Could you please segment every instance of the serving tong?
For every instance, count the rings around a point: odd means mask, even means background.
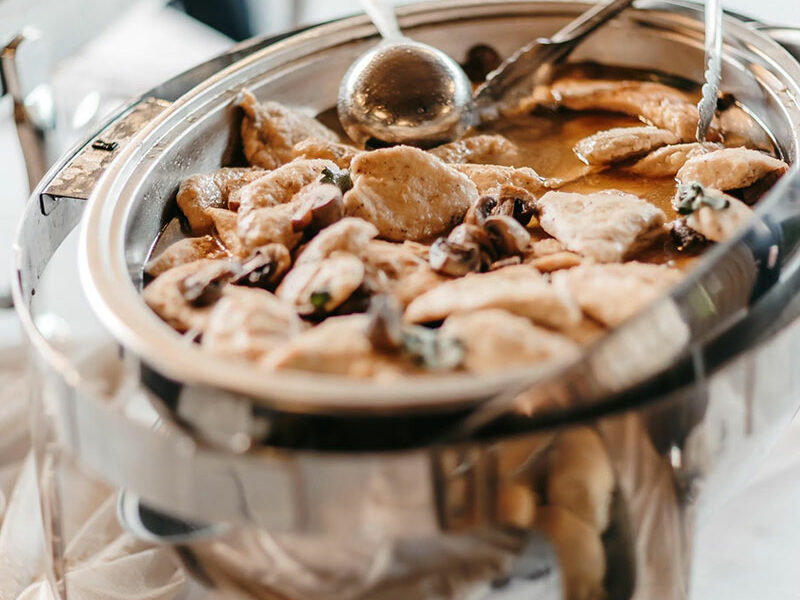
[[[613,0],[597,4],[554,34],[549,38],[540,38],[522,47],[508,58],[496,69],[488,74],[485,82],[478,87],[474,96],[475,111],[480,120],[496,117],[498,105],[509,105],[531,93],[537,85],[549,82],[555,67],[566,59],[581,41],[633,3],[633,0]]]
[[[706,142],[707,133],[716,111],[721,79],[722,39],[722,11],[721,0],[706,0],[705,11],[705,59],[706,63],[705,82],[702,88],[702,97],[698,104],[699,120],[696,137],[699,142]]]
[[[562,29],[549,39],[540,39],[520,49],[487,77],[486,82],[476,90],[475,102],[476,110],[491,116],[499,102],[508,100],[510,94],[514,100],[530,93],[536,85],[547,83],[551,76],[553,66],[564,60],[580,41],[605,22],[612,18],[632,2],[618,1],[595,7]],[[712,121],[716,113],[721,81],[722,41],[722,12],[721,0],[705,0],[705,81],[702,87],[702,96],[697,106],[699,117],[696,137],[698,142],[705,142]],[[520,407],[517,399],[524,386],[517,390],[513,390],[489,403],[468,417],[455,428],[451,438],[460,439],[470,436],[481,430],[488,430],[492,423],[497,423],[519,411]],[[796,168],[785,176],[782,185],[789,189],[796,189],[800,178],[800,170]],[[795,221],[796,217],[792,215],[778,223],[777,227],[784,227]]]

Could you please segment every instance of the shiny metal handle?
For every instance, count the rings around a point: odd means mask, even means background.
[[[705,81],[702,87],[702,98],[698,104],[699,120],[696,137],[699,142],[705,142],[707,133],[717,109],[717,102],[720,86],[722,66],[722,6],[720,0],[707,0],[705,11]]]
[[[542,70],[549,74],[549,67],[564,60],[583,39],[632,4],[634,0],[612,0],[593,7],[561,29],[548,39],[540,38],[518,50],[494,71],[488,74],[486,81],[475,91],[475,104],[478,115],[493,115],[496,103],[502,100],[513,89],[518,87],[523,89],[515,91],[515,96],[523,95],[534,85]],[[522,85],[527,78],[528,84]]]
[[[614,0],[597,5],[576,19],[560,30],[549,39],[550,43],[572,43],[576,44],[599,27],[617,15],[633,3],[633,0]]]
[[[12,97],[14,105],[14,118],[23,155],[25,161],[30,189],[34,188],[60,153],[60,149],[55,138],[56,126],[56,114],[54,100],[44,67],[46,63],[42,56],[44,43],[39,32],[33,29],[26,29],[0,50],[0,80],[3,88]]]
[[[308,26],[274,36],[253,39],[240,43],[227,52],[195,67],[151,90],[118,111],[101,126],[97,135],[86,143],[76,146],[63,155],[67,158],[59,162],[58,166],[52,169],[48,179],[39,186],[39,197],[42,213],[48,215],[56,199],[65,198],[86,201],[100,176],[133,135],[174,101],[210,76],[265,47],[291,36],[305,31]]]
[[[86,200],[100,177],[106,168],[128,142],[146,125],[172,103],[159,98],[149,97],[135,104],[126,110],[79,150],[70,160],[46,185],[41,195],[42,212],[48,214],[53,201],[59,198],[68,198],[80,200]]]
[[[401,38],[402,34],[397,22],[393,7],[385,0],[361,0],[362,6],[384,39],[389,40]]]

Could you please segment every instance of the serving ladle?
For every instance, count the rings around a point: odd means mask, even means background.
[[[457,62],[437,48],[407,38],[401,33],[392,8],[386,0],[362,0],[362,5],[384,39],[358,58],[346,72],[339,89],[337,107],[340,121],[348,136],[360,146],[368,145],[411,144],[423,147],[428,147],[457,138],[472,124],[473,107],[471,82]]]
[[[634,0],[611,0],[594,6],[548,39],[539,39],[519,49],[490,74],[473,96],[471,83],[461,67],[445,53],[431,46],[407,38],[401,33],[393,11],[386,0],[362,0],[362,4],[383,38],[380,43],[359,57],[346,72],[339,89],[337,106],[340,122],[350,138],[360,146],[406,144],[429,147],[458,138],[471,126],[496,115],[498,105],[513,91],[516,98],[542,80],[542,74],[552,71],[551,67],[566,58],[579,42],[631,4]]]

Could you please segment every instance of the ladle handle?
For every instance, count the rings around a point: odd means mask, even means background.
[[[402,34],[397,23],[394,10],[387,0],[361,0],[362,6],[384,39],[391,40],[401,38]]]

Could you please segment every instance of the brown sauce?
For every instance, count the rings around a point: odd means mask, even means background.
[[[652,203],[664,212],[668,222],[678,217],[671,203],[676,191],[676,181],[669,177],[646,177],[627,172],[624,164],[593,171],[575,155],[573,148],[579,140],[601,131],[617,127],[630,127],[643,124],[637,118],[621,114],[597,111],[579,111],[538,109],[531,114],[502,119],[482,128],[474,133],[496,133],[505,136],[519,148],[519,158],[508,166],[531,167],[543,177],[561,179],[569,182],[558,188],[563,191],[585,193],[613,189],[634,194]],[[699,100],[700,90],[694,82],[668,74],[585,62],[566,65],[560,69],[555,78],[568,77],[639,80],[659,82],[681,90],[692,100]],[[684,269],[689,268],[703,251],[702,246],[687,251],[676,246],[671,239],[666,238],[632,258],[642,261],[669,265]],[[176,222],[168,225],[149,254],[153,256],[172,242],[182,237]],[[335,107],[316,115],[319,121],[347,140],[346,135],[340,125]],[[531,232],[534,237],[550,237],[534,228]],[[771,151],[776,154],[774,144]]]
[[[520,147],[520,158],[509,166],[532,168],[544,177],[570,181],[558,189],[563,191],[585,193],[603,190],[615,189],[633,194],[649,201],[664,212],[668,222],[678,217],[671,203],[676,191],[676,181],[670,177],[645,177],[627,172],[624,164],[589,173],[588,167],[576,155],[573,148],[578,141],[600,131],[618,127],[629,127],[643,125],[636,117],[606,112],[555,110],[540,109],[528,115],[501,119],[475,133],[499,133]],[[681,90],[693,101],[699,100],[700,90],[694,82],[667,74],[586,62],[566,65],[559,70],[556,78],[567,77],[638,80],[659,82]],[[633,258],[643,261],[668,265],[688,269],[702,252],[702,247],[687,251],[678,248],[671,239],[665,238],[662,243],[657,243]],[[318,115],[319,120],[346,138],[338,122],[335,108]],[[542,231],[541,237],[547,237]]]
[[[642,124],[634,117],[603,112],[542,111],[529,115],[504,119],[484,129],[480,133],[499,133],[515,143],[520,148],[520,158],[511,166],[532,168],[544,177],[568,180],[573,180],[558,189],[563,191],[585,193],[611,189],[615,189],[633,194],[647,200],[662,210],[670,221],[678,217],[672,205],[672,199],[676,191],[676,181],[672,178],[659,178],[645,177],[626,172],[624,167],[614,167],[587,174],[588,166],[576,156],[573,148],[578,141],[599,131],[619,127],[630,127]],[[665,263],[682,268],[688,267],[699,253],[682,251],[669,239],[664,238],[663,243],[657,244],[635,258],[646,262]]]
[[[302,268],[286,271],[299,263],[298,253],[324,226],[322,220],[312,227],[313,209],[305,223],[308,196],[297,198],[291,223],[284,208],[262,214],[267,242],[287,240],[279,249],[255,246],[251,236],[238,238],[242,223],[263,226],[246,215],[247,221],[228,214],[216,223],[221,229],[216,241],[212,238],[185,243],[150,270],[155,275],[171,261],[183,260],[182,271],[154,281],[144,292],[147,303],[179,331],[203,332],[201,343],[211,351],[258,362],[272,369],[298,369],[360,377],[422,373],[421,369],[465,370],[477,373],[496,368],[508,368],[509,360],[559,360],[575,351],[574,343],[584,346],[634,312],[648,299],[642,287],[639,294],[630,294],[627,285],[616,287],[618,297],[609,302],[604,292],[615,292],[615,280],[582,283],[595,267],[570,273],[564,270],[591,261],[568,252],[547,253],[551,248],[564,249],[560,243],[528,244],[531,237],[535,240],[551,238],[539,226],[534,198],[545,192],[537,180],[531,183],[529,193],[485,199],[471,206],[469,225],[461,227],[451,239],[440,239],[432,248],[419,248],[419,242],[435,243],[478,197],[473,189],[468,202],[458,204],[459,198],[442,191],[448,179],[427,179],[424,192],[396,187],[404,179],[388,170],[378,182],[389,191],[386,204],[395,212],[364,214],[348,210],[364,208],[358,187],[353,193],[354,204],[346,205],[338,189],[333,197],[328,189],[327,206],[340,209],[330,217],[361,216],[384,230],[353,219],[331,234],[340,238],[380,235],[396,242],[406,238],[417,244],[405,247],[383,241],[374,246],[377,260],[370,260],[367,240],[354,251],[308,261]],[[632,174],[628,162],[593,167],[584,163],[573,150],[578,142],[603,130],[639,126],[640,119],[612,112],[568,110],[542,106],[528,114],[505,118],[478,128],[473,134],[498,134],[512,143],[514,149],[460,154],[456,159],[484,159],[491,164],[532,168],[554,189],[582,194],[613,190],[632,194],[658,208],[670,222],[679,217],[672,205],[678,187],[674,178]],[[702,235],[686,235],[687,221],[661,227],[661,213],[643,209],[639,200],[625,199],[637,205],[628,224],[627,214],[619,229],[638,231],[641,250],[622,257],[616,247],[600,259],[649,262],[688,270],[710,244]],[[690,100],[697,99],[696,85],[656,74],[581,65],[570,67],[571,75],[612,79],[643,79],[664,82],[684,91]],[[275,332],[254,330],[230,343],[230,313],[239,310],[238,324],[263,310],[276,325]],[[680,279],[676,270],[629,264],[634,273],[645,273],[638,285],[661,289]],[[395,156],[409,170],[412,156],[451,178],[453,174],[418,151],[406,148],[386,151],[375,161],[391,168],[386,156]],[[207,314],[202,310],[220,298],[223,285],[261,287],[260,295],[230,293],[231,304]],[[162,232],[153,254],[188,234],[175,218]],[[423,213],[435,202],[437,211],[450,217],[431,226],[416,227],[415,205]],[[509,340],[514,356],[494,349],[485,353],[487,335]],[[345,139],[333,108],[317,118]],[[233,257],[232,265],[199,263],[194,253],[202,252],[214,259]],[[481,209],[502,209],[507,218],[482,222]],[[568,240],[578,224],[602,231],[564,213]],[[552,289],[565,282],[579,286],[572,299]],[[288,305],[289,311],[262,303],[271,292]],[[694,121],[681,121],[681,139],[693,137]],[[362,314],[376,297],[395,295],[395,302],[378,301],[372,314]],[[768,135],[760,136],[759,150],[776,151]],[[744,116],[745,133],[765,133]],[[745,135],[727,142],[733,146],[747,145],[753,139]],[[539,272],[524,265],[502,274],[505,267],[529,260]],[[654,225],[643,232],[637,227],[636,218],[645,218]],[[293,319],[304,320],[309,326],[298,334]],[[324,328],[318,324],[332,316],[341,317]],[[458,280],[475,272],[485,279]],[[712,229],[708,239],[726,239]],[[750,190],[754,202],[764,189]],[[679,247],[673,236],[689,246],[691,251]],[[527,301],[539,297],[546,299],[542,305]],[[404,228],[399,236],[392,229],[400,223]],[[545,213],[552,204],[537,202]],[[204,224],[196,224],[197,233],[205,233]],[[617,215],[627,211],[616,202]],[[525,317],[541,329],[526,326]],[[322,186],[317,183],[310,189],[316,194]],[[355,173],[359,178],[370,170],[364,169]],[[246,191],[253,194],[262,189],[257,186]],[[381,256],[388,246],[392,257]],[[715,200],[710,196],[689,201]],[[741,131],[735,125],[723,131]],[[525,331],[525,343],[516,343]],[[492,282],[500,282],[496,294]]]

